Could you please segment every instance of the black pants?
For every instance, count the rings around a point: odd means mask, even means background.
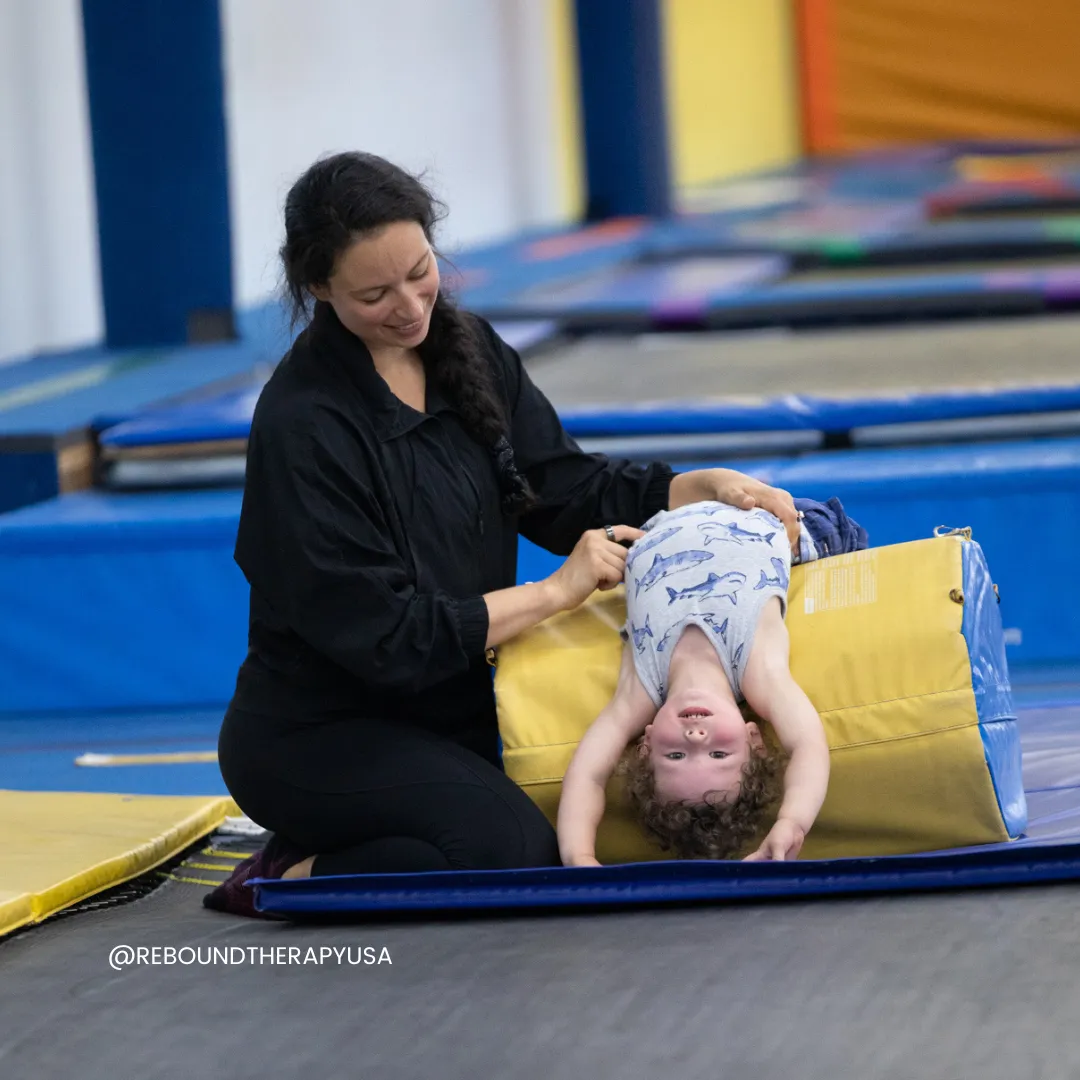
[[[230,794],[249,817],[306,855],[317,855],[312,873],[319,875],[533,867],[559,864],[557,839],[551,825],[527,795],[504,774],[494,752],[494,732],[472,740],[474,749],[407,724],[353,718],[284,727],[280,721],[228,709],[219,739],[219,764]]]

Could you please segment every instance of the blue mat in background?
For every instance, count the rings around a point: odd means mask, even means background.
[[[228,794],[216,762],[196,762],[90,766],[78,766],[75,759],[84,754],[137,755],[216,751],[218,734],[224,710],[221,706],[210,709],[126,714],[120,713],[87,713],[40,716],[0,716],[0,789],[35,791],[70,791],[170,795]]]
[[[231,558],[242,493],[230,490],[118,495],[87,491],[0,516],[0,686],[5,687],[0,712],[21,713],[73,710],[162,709],[227,702],[246,647],[248,586]],[[1080,530],[1080,438],[883,450],[835,451],[749,462],[725,461],[808,498],[839,496],[877,546],[929,536],[937,525],[972,527],[1000,589],[1010,665],[1053,665],[1080,661],[1080,608],[1061,598],[1080,594],[1080,563],[1070,554]],[[551,573],[562,560],[523,541],[519,551],[518,581],[537,580]]]
[[[779,271],[769,283],[763,270],[761,284],[737,282],[731,273],[739,260],[755,256],[703,256],[680,262],[629,263],[588,276],[474,296],[466,290],[462,298],[467,307],[494,321],[551,318],[574,330],[633,329],[641,330],[691,326],[716,329],[761,326],[814,325],[871,319],[1037,313],[1080,307],[1080,253],[1075,264],[1048,269],[1015,268],[977,272],[961,269],[929,268],[925,274],[892,274],[867,268],[860,273],[827,281],[782,280]]]

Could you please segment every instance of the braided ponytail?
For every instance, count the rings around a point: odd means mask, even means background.
[[[497,473],[504,512],[511,515],[525,513],[536,501],[526,478],[517,469],[502,405],[496,393],[490,368],[483,356],[472,324],[456,306],[440,291],[432,313],[429,334],[418,350],[424,363],[426,373],[460,414],[467,429],[474,439],[489,450]]]

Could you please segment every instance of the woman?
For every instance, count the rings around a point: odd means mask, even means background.
[[[580,452],[510,347],[485,322],[463,313],[441,291],[433,237],[437,206],[418,180],[378,157],[350,152],[319,161],[298,180],[287,197],[282,261],[295,315],[310,321],[266,385],[253,418],[236,558],[251,586],[249,647],[220,735],[219,758],[226,785],[243,811],[276,836],[206,900],[209,907],[253,914],[247,878],[558,865],[556,834],[530,800],[502,771],[488,651],[544,619],[622,581],[627,543],[641,535],[636,527],[658,511],[709,498],[777,513],[795,540],[799,530],[790,496],[728,469],[678,474],[659,462],[645,467]],[[569,559],[546,581],[515,586],[518,533]]]

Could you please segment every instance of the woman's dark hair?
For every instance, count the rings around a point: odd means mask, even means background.
[[[418,178],[374,154],[346,152],[318,160],[292,185],[285,202],[285,240],[280,250],[286,290],[294,325],[309,318],[310,287],[324,285],[332,275],[339,258],[357,238],[377,232],[394,222],[415,221],[433,246],[434,227],[446,211]],[[503,407],[496,392],[492,371],[481,350],[475,325],[441,289],[432,312],[428,336],[418,349],[428,377],[459,412],[470,435],[490,451],[499,479],[504,511],[522,514],[535,500],[527,480],[517,471]]]

